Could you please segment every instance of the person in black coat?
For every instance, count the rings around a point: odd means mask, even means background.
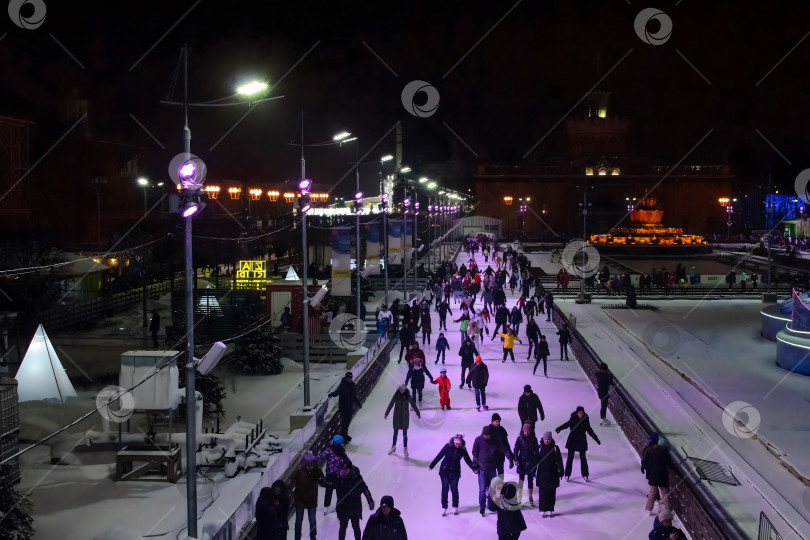
[[[682,531],[671,524],[675,515],[668,509],[662,508],[658,513],[654,521],[653,529],[648,536],[648,540],[670,540],[675,539],[680,540],[684,540],[685,538]]]
[[[409,349],[411,345],[415,338],[415,335],[412,330],[408,323],[409,319],[407,317],[403,319],[403,327],[399,334],[400,342],[401,346],[400,350],[398,363],[401,363],[402,359],[403,352]]]
[[[539,341],[540,334],[540,330],[537,324],[533,318],[529,318],[526,328],[527,337],[529,344],[529,349],[527,355],[527,359],[532,358],[532,351],[536,349],[538,345]]]
[[[545,298],[545,306],[547,310],[547,322],[550,321],[553,308],[554,297],[551,291],[547,291]]]
[[[597,382],[597,393],[601,403],[600,414],[600,425],[609,425],[610,423],[606,417],[610,388],[613,378],[613,376],[609,370],[607,364],[603,362],[600,366],[595,375]]]
[[[517,409],[521,424],[530,423],[533,429],[538,418],[538,411],[542,422],[545,418],[543,407],[538,395],[533,392],[530,385],[525,385],[523,394],[519,398]]]
[[[499,540],[517,540],[520,536],[521,532],[527,529],[526,523],[520,508],[520,502],[517,496],[518,490],[517,486],[514,482],[504,483],[502,479],[496,477],[493,481],[491,487],[490,492],[497,509],[497,532]]]
[[[646,509],[651,512],[653,510],[655,501],[658,498],[660,490],[660,508],[669,508],[668,491],[669,493],[669,470],[675,468],[671,458],[668,443],[664,438],[659,438],[657,445],[651,448],[646,454],[643,459],[642,468],[646,473],[646,477],[649,485],[649,491],[647,499]]]
[[[569,360],[568,351],[568,345],[571,341],[571,335],[567,323],[563,323],[563,324],[560,330],[556,332],[559,336],[560,350],[561,360]]]
[[[560,484],[564,471],[560,450],[553,438],[551,432],[547,431],[543,435],[539,445],[539,452],[536,482],[538,489],[538,497],[539,511],[543,512],[543,517],[553,517],[556,500],[556,491]]]
[[[473,467],[478,470],[479,488],[479,500],[480,514],[484,515],[486,505],[493,512],[497,510],[489,497],[490,484],[494,478],[498,476],[497,468],[503,461],[506,450],[511,454],[509,447],[504,448],[500,441],[492,435],[492,425],[486,425],[482,430],[482,434],[475,439],[472,452],[473,462]],[[514,463],[510,457],[510,469]]]
[[[544,368],[544,376],[548,377],[547,374],[547,359],[550,353],[547,341],[546,336],[541,334],[540,336],[540,340],[535,350],[535,356],[536,362],[533,370],[533,374],[536,374],[536,371],[541,361],[543,362]]]
[[[282,536],[282,524],[279,518],[277,507],[279,501],[273,493],[272,488],[265,487],[261,490],[260,495],[256,502],[255,515],[257,526],[257,540],[279,540]]]
[[[336,512],[339,523],[339,529],[338,540],[345,540],[347,525],[350,521],[354,532],[355,540],[361,540],[359,521],[362,517],[362,504],[361,495],[365,496],[370,510],[374,510],[374,502],[371,494],[357,466],[345,464],[341,470],[339,478],[335,481],[335,488],[337,495]]]
[[[160,317],[159,313],[157,309],[153,309],[149,328],[153,341],[154,348],[159,348],[158,337],[158,333],[160,329]]]
[[[448,490],[452,495],[452,501],[455,514],[458,514],[459,501],[458,484],[461,474],[461,467],[460,465],[462,458],[471,470],[477,475],[479,471],[475,469],[467,451],[465,442],[462,434],[457,434],[446,444],[429,465],[429,469],[432,470],[440,460],[441,462],[439,473],[442,485],[441,492],[441,503],[443,510],[443,515],[445,515],[448,507]]]
[[[289,529],[289,523],[288,523],[290,508],[290,499],[286,485],[283,480],[277,480],[270,486],[277,501],[277,503],[275,507],[279,516],[279,520],[281,524],[281,529],[280,538],[283,539],[287,537],[287,533]]]
[[[461,358],[461,384],[459,385],[459,389],[463,388],[465,381],[465,377],[466,371],[472,367],[474,363],[474,358],[479,354],[475,346],[470,337],[466,337],[465,340],[461,346],[458,353]],[[468,382],[468,388],[472,388],[471,387]]]
[[[486,403],[486,396],[485,389],[488,383],[489,374],[487,365],[483,363],[481,356],[476,356],[475,363],[468,373],[466,381],[468,385],[472,384],[475,392],[476,407],[479,412],[482,405],[485,410],[489,409]]]
[[[497,337],[499,328],[501,328],[505,333],[509,322],[510,312],[503,304],[496,311],[495,316],[495,320],[496,326],[493,332],[491,340],[492,341]]]
[[[353,439],[348,435],[348,430],[354,411],[355,403],[359,409],[363,405],[357,397],[356,386],[353,380],[353,373],[347,372],[336,390],[328,394],[329,397],[338,397],[339,401],[339,412],[341,416],[341,434],[345,442],[349,442]]]
[[[500,283],[498,287],[497,286],[493,292],[493,302],[496,307],[505,306],[506,300],[506,295],[504,290],[502,289],[503,283]]]
[[[421,418],[421,414],[416,405],[414,400],[405,385],[400,385],[398,389],[394,394],[384,414],[386,420],[392,408],[394,409],[393,426],[394,430],[392,446],[388,453],[389,455],[395,452],[398,432],[401,428],[403,432],[403,444],[405,457],[409,457],[407,448],[408,442],[407,434],[410,419],[409,406],[412,408],[419,418]]]
[[[529,492],[529,503],[533,505],[533,484],[537,466],[539,461],[539,447],[537,439],[534,433],[534,429],[532,424],[527,422],[523,426],[519,435],[516,439],[514,446],[514,457],[517,467],[517,471],[521,485],[524,481],[524,477],[527,477]]]
[[[375,513],[370,516],[363,533],[362,540],[407,540],[407,535],[404,523],[401,517],[400,511],[394,507],[394,502],[393,497],[386,495],[381,498],[380,503],[380,507]]]
[[[443,300],[438,305],[437,309],[439,316],[439,330],[443,330],[447,331],[446,320],[447,314],[453,315],[452,311],[449,304],[447,300]]]
[[[567,480],[570,480],[574,456],[575,451],[580,453],[581,467],[581,473],[587,483],[589,472],[586,454],[587,448],[587,443],[586,434],[588,434],[601,446],[601,442],[592,429],[590,425],[589,418],[582,406],[578,406],[575,412],[571,413],[570,419],[555,430],[558,435],[563,429],[570,428],[570,432],[566,443],[567,453],[567,458],[565,468],[565,475]]]
[[[501,450],[501,456],[499,464],[497,468],[498,474],[502,476],[504,473],[504,461],[508,458],[510,462],[510,469],[513,467],[514,455],[511,450],[508,438],[508,433],[505,428],[501,425],[501,418],[498,412],[492,414],[490,427],[492,437]]]

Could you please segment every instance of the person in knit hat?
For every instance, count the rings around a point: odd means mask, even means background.
[[[380,506],[378,510],[370,516],[363,533],[363,540],[407,540],[407,535],[403,519],[401,517],[401,513],[398,509],[394,508],[394,501],[393,497],[389,495],[385,495],[380,500]]]
[[[497,468],[504,458],[504,449],[498,440],[493,435],[492,425],[487,425],[483,427],[481,435],[475,439],[472,452],[473,458],[473,468],[478,470],[479,488],[479,507],[481,515],[484,516],[487,506],[493,513],[497,510],[489,496],[490,482],[498,475]],[[511,455],[511,450],[507,449]]]
[[[504,427],[501,424],[501,418],[498,412],[492,414],[490,428],[491,426],[491,434],[496,443],[502,449],[502,455],[497,469],[500,476],[504,475],[504,463],[506,458],[508,458],[510,462],[510,470],[514,465],[514,454],[512,453],[508,439],[508,434]]]
[[[561,453],[550,431],[545,431],[539,445],[539,450],[536,483],[538,490],[538,506],[544,517],[553,517],[556,500],[556,491],[560,484],[564,471]]]
[[[488,383],[489,373],[488,368],[480,356],[476,356],[475,363],[468,374],[466,382],[469,386],[471,383],[475,393],[476,409],[480,412],[482,405],[485,410],[489,409],[486,403],[486,396],[485,389]]]
[[[514,446],[514,458],[517,465],[517,471],[520,483],[523,485],[524,477],[528,478],[529,500],[531,506],[533,503],[533,492],[534,478],[536,475],[536,470],[539,460],[539,447],[537,439],[534,433],[534,428],[531,423],[527,422],[522,426],[521,432],[516,439]]]
[[[517,409],[520,419],[521,425],[530,422],[533,429],[538,417],[538,411],[542,422],[545,418],[543,407],[538,395],[533,392],[531,386],[527,384],[524,387],[524,392],[520,397],[518,402]]]
[[[459,513],[459,499],[458,484],[461,474],[461,460],[463,459],[471,470],[477,475],[479,471],[474,467],[466,448],[466,445],[462,434],[455,434],[450,440],[441,450],[430,464],[428,469],[432,470],[440,460],[441,463],[439,474],[442,483],[441,498],[441,503],[443,510],[442,515],[445,516],[448,508],[448,491],[452,492],[452,499],[455,516]]]
[[[305,509],[308,514],[310,529],[310,539],[315,540],[317,535],[316,522],[316,514],[318,494],[318,486],[324,484],[324,477],[323,473],[318,465],[316,456],[309,451],[304,457],[299,467],[293,472],[291,480],[295,486],[293,497],[296,512],[295,527],[295,538],[300,539],[302,535],[302,526]]]
[[[403,449],[405,458],[409,457],[407,448],[408,444],[408,432],[410,416],[409,407],[416,413],[417,417],[421,418],[421,413],[417,407],[414,399],[408,391],[405,385],[400,385],[394,394],[384,414],[386,420],[393,407],[394,411],[393,426],[394,430],[392,446],[388,453],[389,455],[395,452],[398,432],[400,428],[403,432]]]

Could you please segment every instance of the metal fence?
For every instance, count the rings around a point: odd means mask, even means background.
[[[693,540],[714,540],[746,537],[740,530],[726,530],[721,527],[721,522],[730,528],[735,527],[733,520],[724,515],[719,515],[721,510],[718,504],[714,504],[709,508],[703,496],[696,491],[695,487],[688,479],[690,471],[678,464],[677,470],[670,471],[670,489],[669,499],[673,509]],[[632,446],[640,456],[643,448],[649,443],[649,433],[657,430],[642,408],[624,388],[621,384],[614,380],[608,402],[608,406],[616,422],[621,428]],[[571,348],[579,363],[591,382],[596,386],[595,372],[601,363],[598,355],[583,338],[574,326],[569,325],[572,336]],[[568,321],[555,306],[552,319],[557,327]]]
[[[767,517],[764,512],[760,513],[758,540],[782,540],[782,536],[781,536]]]
[[[203,531],[213,540],[255,539],[256,532],[253,520],[255,503],[262,488],[269,487],[275,480],[282,479],[287,486],[291,504],[289,518],[293,514],[294,486],[291,480],[292,473],[299,464],[304,454],[309,450],[316,454],[324,450],[333,436],[340,431],[340,415],[335,412],[336,407],[335,400],[330,401],[325,398],[323,402],[315,406],[315,415],[278,456],[274,462],[268,465],[260,481],[224,523],[212,526],[210,531],[204,524]],[[389,362],[391,349],[396,345],[396,340],[389,340],[379,337],[362,358],[352,369],[356,383],[358,399],[363,402],[373,389]]]
[[[144,287],[139,288],[84,302],[59,306],[36,314],[35,318],[51,332],[57,331],[83,325],[103,318],[136,305],[143,300]],[[156,298],[171,291],[171,281],[165,281],[145,287],[147,298]]]

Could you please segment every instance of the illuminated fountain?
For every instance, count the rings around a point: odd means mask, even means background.
[[[776,334],[777,350],[776,359],[777,365],[792,372],[810,376],[810,363],[806,362],[810,348],[810,309],[794,288],[792,299],[792,310],[790,322]]]
[[[613,229],[607,234],[599,234],[591,235],[590,244],[615,245],[702,245],[706,243],[702,235],[692,235],[684,234],[682,228],[666,227],[661,225],[663,211],[658,206],[656,199],[647,195],[645,190],[645,196],[636,207],[629,206],[631,227],[618,227]]]

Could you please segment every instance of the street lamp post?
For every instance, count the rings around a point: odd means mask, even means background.
[[[413,254],[414,264],[413,287],[415,297],[418,293],[418,286],[417,282],[418,274],[418,255],[419,257],[417,242],[418,244],[417,229],[417,221],[420,203],[416,200],[417,196],[416,190],[414,190],[414,213],[412,237],[412,246],[414,250]]]
[[[389,263],[388,246],[387,220],[388,198],[388,194],[383,191],[382,180],[382,172],[381,174],[381,201],[380,208],[383,218],[383,255],[381,258],[384,264],[384,279],[385,289],[384,304],[388,307],[388,293],[389,289],[388,272]]]
[[[407,302],[407,285],[408,281],[407,278],[410,270],[409,255],[405,248],[407,235],[406,233],[407,227],[407,214],[410,203],[410,201],[407,197],[407,185],[405,183],[403,195],[405,197],[403,201],[403,217],[401,237],[402,239],[401,243],[402,247],[403,263],[403,293]]]

